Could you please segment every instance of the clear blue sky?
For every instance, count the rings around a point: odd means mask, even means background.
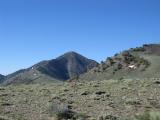
[[[75,51],[80,53],[85,56],[98,61],[104,60],[107,56],[111,56],[119,51],[133,47],[139,46],[145,43],[160,43],[160,0],[0,0],[0,74],[7,74],[19,69],[28,67],[33,64],[45,59],[51,59],[56,57],[68,51]]]

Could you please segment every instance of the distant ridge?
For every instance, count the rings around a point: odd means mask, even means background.
[[[50,60],[46,60],[38,63],[27,69],[20,70],[7,76],[6,77],[4,82],[2,83],[5,84],[21,84],[21,83],[25,84],[45,82],[60,81],[64,81],[84,73],[93,68],[94,66],[95,68],[98,64],[96,61],[89,59],[75,52],[71,51],[72,52],[68,52],[55,59]]]

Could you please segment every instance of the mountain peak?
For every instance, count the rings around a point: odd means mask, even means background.
[[[87,72],[88,69],[92,69],[93,67],[97,66],[98,63],[95,61],[87,58],[78,53],[73,51],[68,51],[70,52],[67,52],[55,59],[50,62],[53,66],[54,63],[55,66],[60,66],[57,68],[61,70],[59,71],[61,71],[63,67],[63,71],[65,71],[65,74],[62,79],[69,79],[77,75],[83,74],[83,73]],[[55,64],[56,62],[56,65]]]
[[[65,53],[63,54],[78,54],[78,53],[74,51],[70,51]]]
[[[44,61],[38,63],[29,68],[19,72],[16,72],[12,74],[7,76],[7,80],[5,80],[4,84],[9,84],[16,83],[14,84],[21,83],[28,83],[35,82],[39,81],[42,82],[48,79],[49,81],[52,80],[59,80],[64,81],[72,78],[78,75],[82,74],[86,72],[90,69],[97,66],[98,63],[95,61],[87,58],[73,51],[70,51],[60,56],[55,59]]]
[[[64,58],[77,57],[75,56],[79,57],[77,56],[82,57],[84,57],[78,53],[73,51],[68,51],[70,52],[67,52],[57,58],[57,59]]]

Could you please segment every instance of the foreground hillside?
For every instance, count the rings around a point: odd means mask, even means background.
[[[67,83],[69,82],[62,83],[42,84],[26,85],[14,86],[0,87],[0,119],[3,120],[56,120],[56,115],[59,117],[66,117],[59,113],[70,111],[69,117],[73,119],[88,120],[90,119],[95,120],[108,120],[106,119],[116,120],[121,118],[126,119],[132,119],[136,117],[134,116],[139,116],[147,111],[151,111],[158,115],[160,114],[156,111],[160,111],[160,81],[156,79],[132,79],[134,80],[128,79],[121,80],[113,80],[95,81],[77,82],[75,86],[74,83]]]

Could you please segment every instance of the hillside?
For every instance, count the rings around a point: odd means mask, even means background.
[[[160,112],[160,81],[155,80],[151,79],[132,79],[134,80],[128,79],[123,80],[115,80],[91,81],[79,82],[74,86],[70,83],[67,82],[63,83],[38,84],[23,85],[15,86],[0,87],[0,119],[5,120],[69,120],[67,119],[74,120],[160,120],[158,119],[149,119],[148,115],[146,112],[147,119],[134,119],[143,114],[147,111],[152,113],[154,118],[160,115],[159,110]],[[60,119],[55,119],[55,117],[62,118]]]
[[[150,44],[148,45],[143,45],[142,47],[132,48],[128,50],[126,50],[120,53],[116,54],[112,57],[108,57],[105,61],[102,61],[100,65],[97,67],[96,67],[85,74],[81,76],[81,80],[97,80],[116,79],[132,78],[134,79],[139,78],[143,79],[144,78],[159,78],[160,76],[160,45],[158,44]]]
[[[91,69],[99,64],[96,61],[92,60],[89,59],[75,52],[69,52],[57,58],[56,59],[43,61],[39,63],[34,65],[31,67],[26,69],[20,70],[14,73],[7,76],[6,77],[4,82],[2,83],[5,84],[18,84],[22,83],[25,84],[34,83],[49,82],[53,82],[64,81],[77,76],[86,72],[87,72],[87,70]]]

